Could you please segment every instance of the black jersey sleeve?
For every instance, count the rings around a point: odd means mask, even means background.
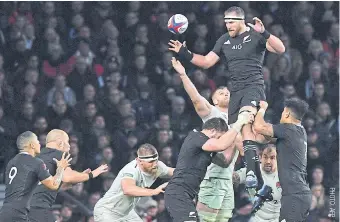
[[[225,42],[227,41],[228,35],[229,34],[225,34],[223,35],[217,40],[213,49],[211,50],[220,57],[221,55],[222,50],[221,50],[224,43]]]
[[[273,130],[274,138],[283,139],[283,138],[287,138],[289,135],[289,130],[290,132],[289,125],[287,124],[275,124],[277,125],[273,125]]]
[[[38,159],[37,163],[36,172],[40,182],[41,181],[42,181],[46,179],[52,175],[49,173],[45,164],[42,160]]]
[[[203,134],[201,132],[199,135],[198,133],[196,137],[194,137],[195,147],[202,149],[202,147],[206,142],[209,138]]]

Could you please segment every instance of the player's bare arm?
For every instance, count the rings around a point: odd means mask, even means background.
[[[132,178],[126,177],[127,178],[123,178],[121,182],[121,185],[124,195],[131,196],[136,196],[140,197],[145,196],[152,196],[157,195],[160,193],[164,193],[164,190],[167,185],[167,183],[165,183],[161,185],[155,189],[152,189],[139,187],[136,185],[136,181]]]
[[[235,155],[236,149],[227,149],[221,152],[217,153],[216,154],[212,159],[212,163],[213,163],[223,168],[228,168],[233,159],[234,155]]]
[[[202,147],[203,150],[212,152],[216,152],[223,151],[229,148],[235,148],[231,145],[235,142],[236,137],[240,132],[243,126],[246,124],[252,123],[254,119],[253,115],[252,115],[248,112],[244,112],[239,114],[238,119],[233,125],[230,130],[229,130],[218,139],[212,138],[207,141]]]
[[[255,21],[255,25],[250,23],[247,24],[254,29],[256,31],[262,34],[266,33],[264,32],[269,33],[266,35],[270,35],[268,39],[267,40],[266,47],[268,51],[279,54],[283,54],[285,51],[285,47],[282,41],[277,37],[273,35],[266,31],[264,26],[262,22],[259,18],[255,17],[252,19]]]
[[[232,161],[235,154],[236,150],[239,150],[239,153],[242,157],[244,154],[242,143],[242,138],[241,134],[238,134],[236,137],[235,141],[231,146],[231,147],[223,151],[218,153],[212,158],[212,162],[217,165],[224,168],[228,168]]]
[[[174,172],[175,168],[173,168],[169,167],[168,170],[168,172],[167,176],[172,177]]]
[[[264,117],[266,110],[268,106],[268,103],[264,101],[260,101],[260,109],[257,113],[255,119],[253,127],[254,127],[255,132],[261,134],[265,136],[273,137],[274,133],[273,132],[273,128],[272,124],[265,122]]]
[[[83,171],[85,172],[78,172],[74,170],[73,170],[69,167],[66,168],[64,174],[62,181],[66,183],[73,183],[71,184],[83,182],[88,180],[94,178],[98,177],[99,175],[108,171],[108,167],[107,164],[105,164],[100,166],[99,167],[92,171],[90,170],[89,172]]]
[[[176,71],[180,76],[183,83],[184,88],[188,94],[193,104],[198,115],[202,118],[208,115],[211,111],[212,106],[204,97],[200,95],[198,91],[188,76],[187,77],[186,71],[182,64],[177,60],[173,57],[172,60],[172,65]]]
[[[53,159],[57,164],[56,174],[53,177],[51,176],[41,182],[43,185],[50,189],[54,190],[58,190],[58,189],[60,185],[61,184],[65,169],[70,166],[70,161],[73,159],[71,158],[69,153],[66,157],[66,153],[64,152],[61,159],[59,161],[55,159]]]
[[[207,69],[213,66],[219,61],[220,57],[215,53],[211,51],[206,55],[205,56],[193,53],[188,50],[186,46],[186,42],[183,42],[183,44],[180,42],[176,40],[171,40],[168,44],[172,47],[168,49],[181,55],[186,58],[192,63],[197,66],[202,68]]]

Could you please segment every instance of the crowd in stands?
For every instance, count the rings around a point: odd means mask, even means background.
[[[277,36],[283,41],[287,52],[281,55],[266,53],[263,70],[267,99],[270,109],[265,118],[274,124],[279,121],[285,98],[299,97],[309,102],[310,110],[302,122],[308,134],[308,178],[313,194],[313,199],[309,222],[332,221],[330,194],[334,191],[338,196],[339,150],[339,94],[339,2],[196,2],[110,2],[106,1],[90,2],[18,2],[2,1],[0,5],[0,164],[1,183],[7,162],[18,152],[15,141],[19,133],[30,130],[38,135],[40,143],[44,146],[47,132],[54,128],[60,128],[69,134],[73,169],[81,171],[106,163],[111,167],[109,172],[89,182],[74,185],[70,190],[62,191],[57,200],[54,212],[57,222],[93,222],[93,217],[84,214],[84,210],[65,197],[71,196],[81,202],[91,211],[98,200],[108,189],[121,168],[136,157],[135,152],[139,145],[147,142],[153,144],[158,150],[161,160],[173,168],[183,140],[190,130],[200,128],[202,124],[182,86],[181,80],[171,65],[172,52],[168,51],[168,40],[173,39],[187,42],[188,47],[192,52],[205,55],[212,49],[217,39],[226,32],[223,14],[228,7],[238,5],[244,9],[247,22],[253,22],[252,17],[259,17],[268,31]],[[222,85],[232,87],[224,61],[220,61],[214,68],[203,70],[186,63],[188,74],[201,94],[208,99],[216,88]],[[153,199],[148,199],[138,206],[138,212],[148,222],[168,222],[168,216],[164,208],[164,200],[161,195]],[[235,217],[230,221],[240,221],[249,214],[249,198],[240,184],[236,190],[236,202]],[[168,19],[177,12],[185,15],[189,21],[189,28],[183,35],[175,36],[167,30]],[[241,167],[243,162],[240,157],[237,166]]]

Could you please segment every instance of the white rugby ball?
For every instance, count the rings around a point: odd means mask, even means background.
[[[176,34],[181,34],[185,32],[187,30],[188,26],[188,20],[184,15],[180,14],[175,14],[169,19],[168,24],[168,30],[173,33]]]

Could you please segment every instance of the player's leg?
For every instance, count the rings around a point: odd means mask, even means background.
[[[251,124],[246,124],[243,128],[241,133],[242,135],[244,151],[244,156],[246,164],[247,174],[246,183],[245,185],[253,198],[255,194],[259,184],[258,179],[261,183],[261,174],[257,176],[257,167],[259,170],[259,164],[258,159],[256,154],[257,146],[254,134],[252,130]],[[228,112],[229,116],[229,124],[235,123],[240,112],[251,112],[256,114],[256,101],[261,101],[261,93],[254,93],[260,95],[253,95],[252,91],[259,91],[251,88],[236,91],[231,93],[231,94]]]
[[[216,220],[216,222],[227,222],[232,218],[233,214],[233,212],[232,214],[235,205],[234,202],[234,192],[233,187],[229,187],[232,186],[234,186],[228,182],[230,181],[224,180],[222,184],[222,189],[225,190],[225,196],[224,196],[220,210],[218,213]]]
[[[258,159],[257,151],[261,145],[256,141],[256,136],[253,131],[252,124],[246,124],[242,129],[243,144],[245,153],[244,156],[246,161],[247,167],[246,188],[254,188],[258,189],[262,188],[263,183],[262,174],[261,176],[259,157]],[[250,112],[256,115],[257,111],[257,107],[260,100],[265,100],[265,94],[264,90],[262,86],[256,86],[248,88],[243,90],[243,95],[241,102],[240,108],[240,112]]]
[[[196,210],[194,202],[190,198],[185,192],[179,192],[179,194],[174,195],[168,194],[165,192],[164,198],[165,202],[165,206],[173,222],[198,222],[200,221]]]
[[[225,190],[221,189],[220,182],[218,178],[208,178],[210,179],[205,179],[201,182],[200,186],[200,190],[198,196],[198,202],[196,207],[200,220],[200,221],[207,222],[215,222],[220,209],[222,205],[223,199],[225,195]]]

